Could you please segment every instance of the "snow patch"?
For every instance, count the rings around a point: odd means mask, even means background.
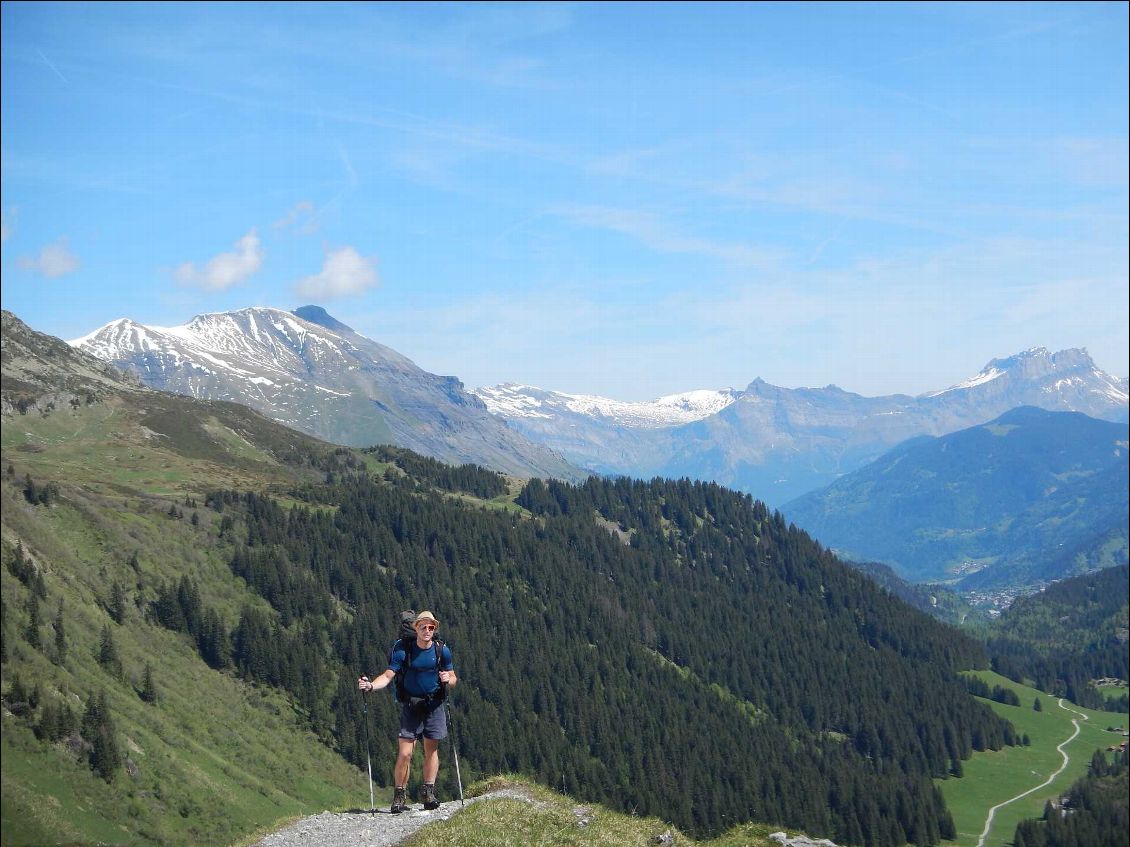
[[[926,394],[925,397],[937,397],[955,391],[969,389],[987,383],[1000,377],[1006,374],[1006,372],[995,367],[991,367],[984,370],[977,375],[969,379],[945,389],[939,391]]]
[[[338,391],[314,384],[314,388],[325,393],[331,394],[336,396],[347,397],[352,395],[348,392],[344,392]]]
[[[474,393],[484,402],[491,413],[507,418],[552,419],[557,417],[578,416],[607,421],[615,425],[633,428],[661,428],[681,425],[706,418],[724,409],[736,399],[737,391],[696,390],[662,397],[650,401],[636,402],[620,401],[595,395],[583,395],[549,391],[526,385],[505,384],[489,388],[478,388]]]

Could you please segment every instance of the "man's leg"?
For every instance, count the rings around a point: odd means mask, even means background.
[[[438,752],[440,741],[437,739],[423,738],[424,750],[423,775],[423,782],[430,785],[434,785],[439,771],[439,757]]]
[[[425,810],[430,810],[438,808],[440,804],[435,793],[435,783],[439,768],[439,757],[438,753],[439,739],[425,738],[424,744],[423,782],[421,799]]]
[[[398,741],[398,754],[394,769],[394,787],[407,787],[410,771],[411,761],[415,745],[415,740],[401,737]],[[428,744],[425,740],[425,751]],[[425,774],[427,767],[425,758]]]

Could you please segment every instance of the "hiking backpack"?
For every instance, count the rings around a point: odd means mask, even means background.
[[[401,612],[397,639],[392,643],[390,650],[390,657],[397,648],[402,646],[405,654],[405,661],[395,676],[395,699],[401,703],[408,703],[416,698],[410,696],[404,686],[404,679],[407,669],[412,657],[412,647],[416,640],[415,619],[417,614],[412,610],[406,610]],[[441,639],[435,638],[432,645],[436,651],[436,663],[437,675],[440,670],[444,643]],[[446,696],[447,688],[446,684],[440,683],[439,690],[428,700],[435,705],[442,702]]]

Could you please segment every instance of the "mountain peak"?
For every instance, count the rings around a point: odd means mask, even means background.
[[[100,335],[121,332],[128,332],[133,328],[138,325],[129,318],[120,318],[107,323],[84,336],[67,341],[68,344],[73,347],[80,347],[85,343]]]
[[[1082,371],[1089,375],[1094,374],[1101,382],[1114,384],[1118,381],[1099,371],[1085,348],[1070,348],[1052,354],[1046,347],[1035,347],[1008,357],[992,359],[977,375],[942,390],[923,395],[927,398],[935,398],[952,392],[973,389],[1004,378],[1003,383],[1014,381],[1037,381],[1050,378],[1065,378]]]
[[[323,307],[315,305],[306,305],[293,310],[293,314],[309,322],[326,328],[336,332],[355,332],[352,328],[339,321],[328,313]]]
[[[1081,367],[1094,368],[1093,361],[1085,348],[1070,348],[1052,354],[1046,347],[1035,347],[1006,358],[991,360],[982,371],[983,373],[995,368],[1004,370],[1023,369],[1046,369],[1063,370]]]

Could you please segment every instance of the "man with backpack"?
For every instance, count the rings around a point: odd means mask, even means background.
[[[421,611],[412,622],[413,634],[405,634],[393,645],[388,668],[376,678],[360,677],[357,685],[361,691],[380,690],[395,682],[397,699],[401,704],[401,711],[397,758],[394,768],[395,793],[390,810],[395,815],[407,810],[407,789],[411,760],[417,740],[423,739],[424,750],[422,803],[425,809],[430,810],[440,806],[435,794],[435,783],[439,769],[438,743],[448,734],[446,711],[442,706],[447,690],[457,684],[450,648],[435,636],[439,622],[430,611]]]

